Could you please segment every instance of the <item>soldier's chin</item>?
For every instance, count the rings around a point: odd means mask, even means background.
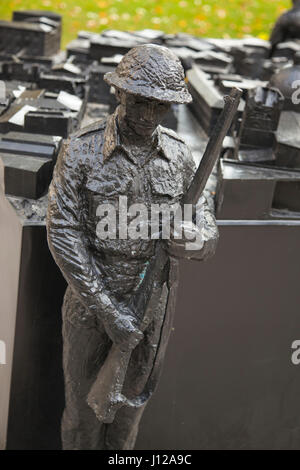
[[[136,131],[139,135],[151,135],[155,130],[157,126],[157,125],[150,124],[146,124],[141,122],[140,123],[136,123],[135,127]]]

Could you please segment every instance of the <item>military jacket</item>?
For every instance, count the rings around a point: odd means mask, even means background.
[[[141,202],[147,205],[155,203],[171,205],[178,202],[191,183],[195,170],[195,164],[191,153],[183,140],[172,131],[159,126],[153,137],[153,145],[146,159],[141,166],[138,156],[133,154],[120,140],[120,134],[118,128],[118,110],[105,121],[98,122],[76,133],[66,140],[56,165],[49,193],[49,205],[47,222],[49,246],[55,259],[72,290],[87,309],[108,315],[114,308],[110,298],[116,298],[121,302],[139,287],[149,261],[154,256],[156,240],[109,239],[104,240],[97,237],[97,210],[99,204],[108,203],[117,205],[120,196],[127,196],[128,205]],[[186,253],[186,257],[201,260],[213,253],[217,241],[218,235],[213,214],[205,203],[205,218],[203,230],[204,245],[199,251]]]

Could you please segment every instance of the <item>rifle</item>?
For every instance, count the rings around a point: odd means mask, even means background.
[[[88,394],[87,403],[94,411],[98,419],[105,423],[112,423],[118,409],[124,405],[137,407],[142,405],[150,396],[145,391],[139,396],[130,400],[123,395],[122,391],[132,352],[131,348],[126,350],[113,343],[104,364],[99,372],[97,377]],[[197,204],[213,168],[219,156],[224,138],[231,126],[237,111],[242,92],[239,88],[233,88],[229,96],[224,97],[225,105],[213,131],[199,166],[188,190],[181,200],[182,204]],[[144,332],[152,320],[155,307],[160,297],[162,287],[158,281],[159,275],[163,270],[169,256],[164,249],[162,243],[158,243],[155,255],[149,264],[144,278],[139,290],[133,297],[130,303],[131,310],[144,313],[140,326],[140,331]]]

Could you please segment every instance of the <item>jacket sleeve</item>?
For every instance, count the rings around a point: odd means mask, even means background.
[[[190,258],[196,260],[200,261],[204,261],[212,257],[215,253],[219,237],[218,227],[217,226],[213,208],[211,203],[209,205],[207,193],[203,197],[203,206],[202,213],[199,218],[197,223],[201,225],[197,227],[202,231],[203,244],[202,249],[188,252],[191,254]],[[201,221],[201,217],[203,217],[203,221]]]
[[[100,276],[93,266],[92,256],[87,243],[82,222],[83,208],[81,198],[81,191],[83,179],[80,146],[78,139],[70,138],[64,144],[57,161],[49,191],[47,222],[47,232],[49,248],[64,277],[75,294],[86,308],[94,311],[104,321],[108,315],[115,313],[115,307],[105,289]]]

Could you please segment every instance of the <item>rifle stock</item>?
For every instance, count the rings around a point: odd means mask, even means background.
[[[93,409],[99,421],[106,423],[112,423],[118,409],[126,403],[126,397],[122,394],[122,390],[126,374],[131,355],[131,350],[123,350],[117,345],[113,344],[105,361],[98,374],[97,378],[92,386],[87,399],[87,404]]]

